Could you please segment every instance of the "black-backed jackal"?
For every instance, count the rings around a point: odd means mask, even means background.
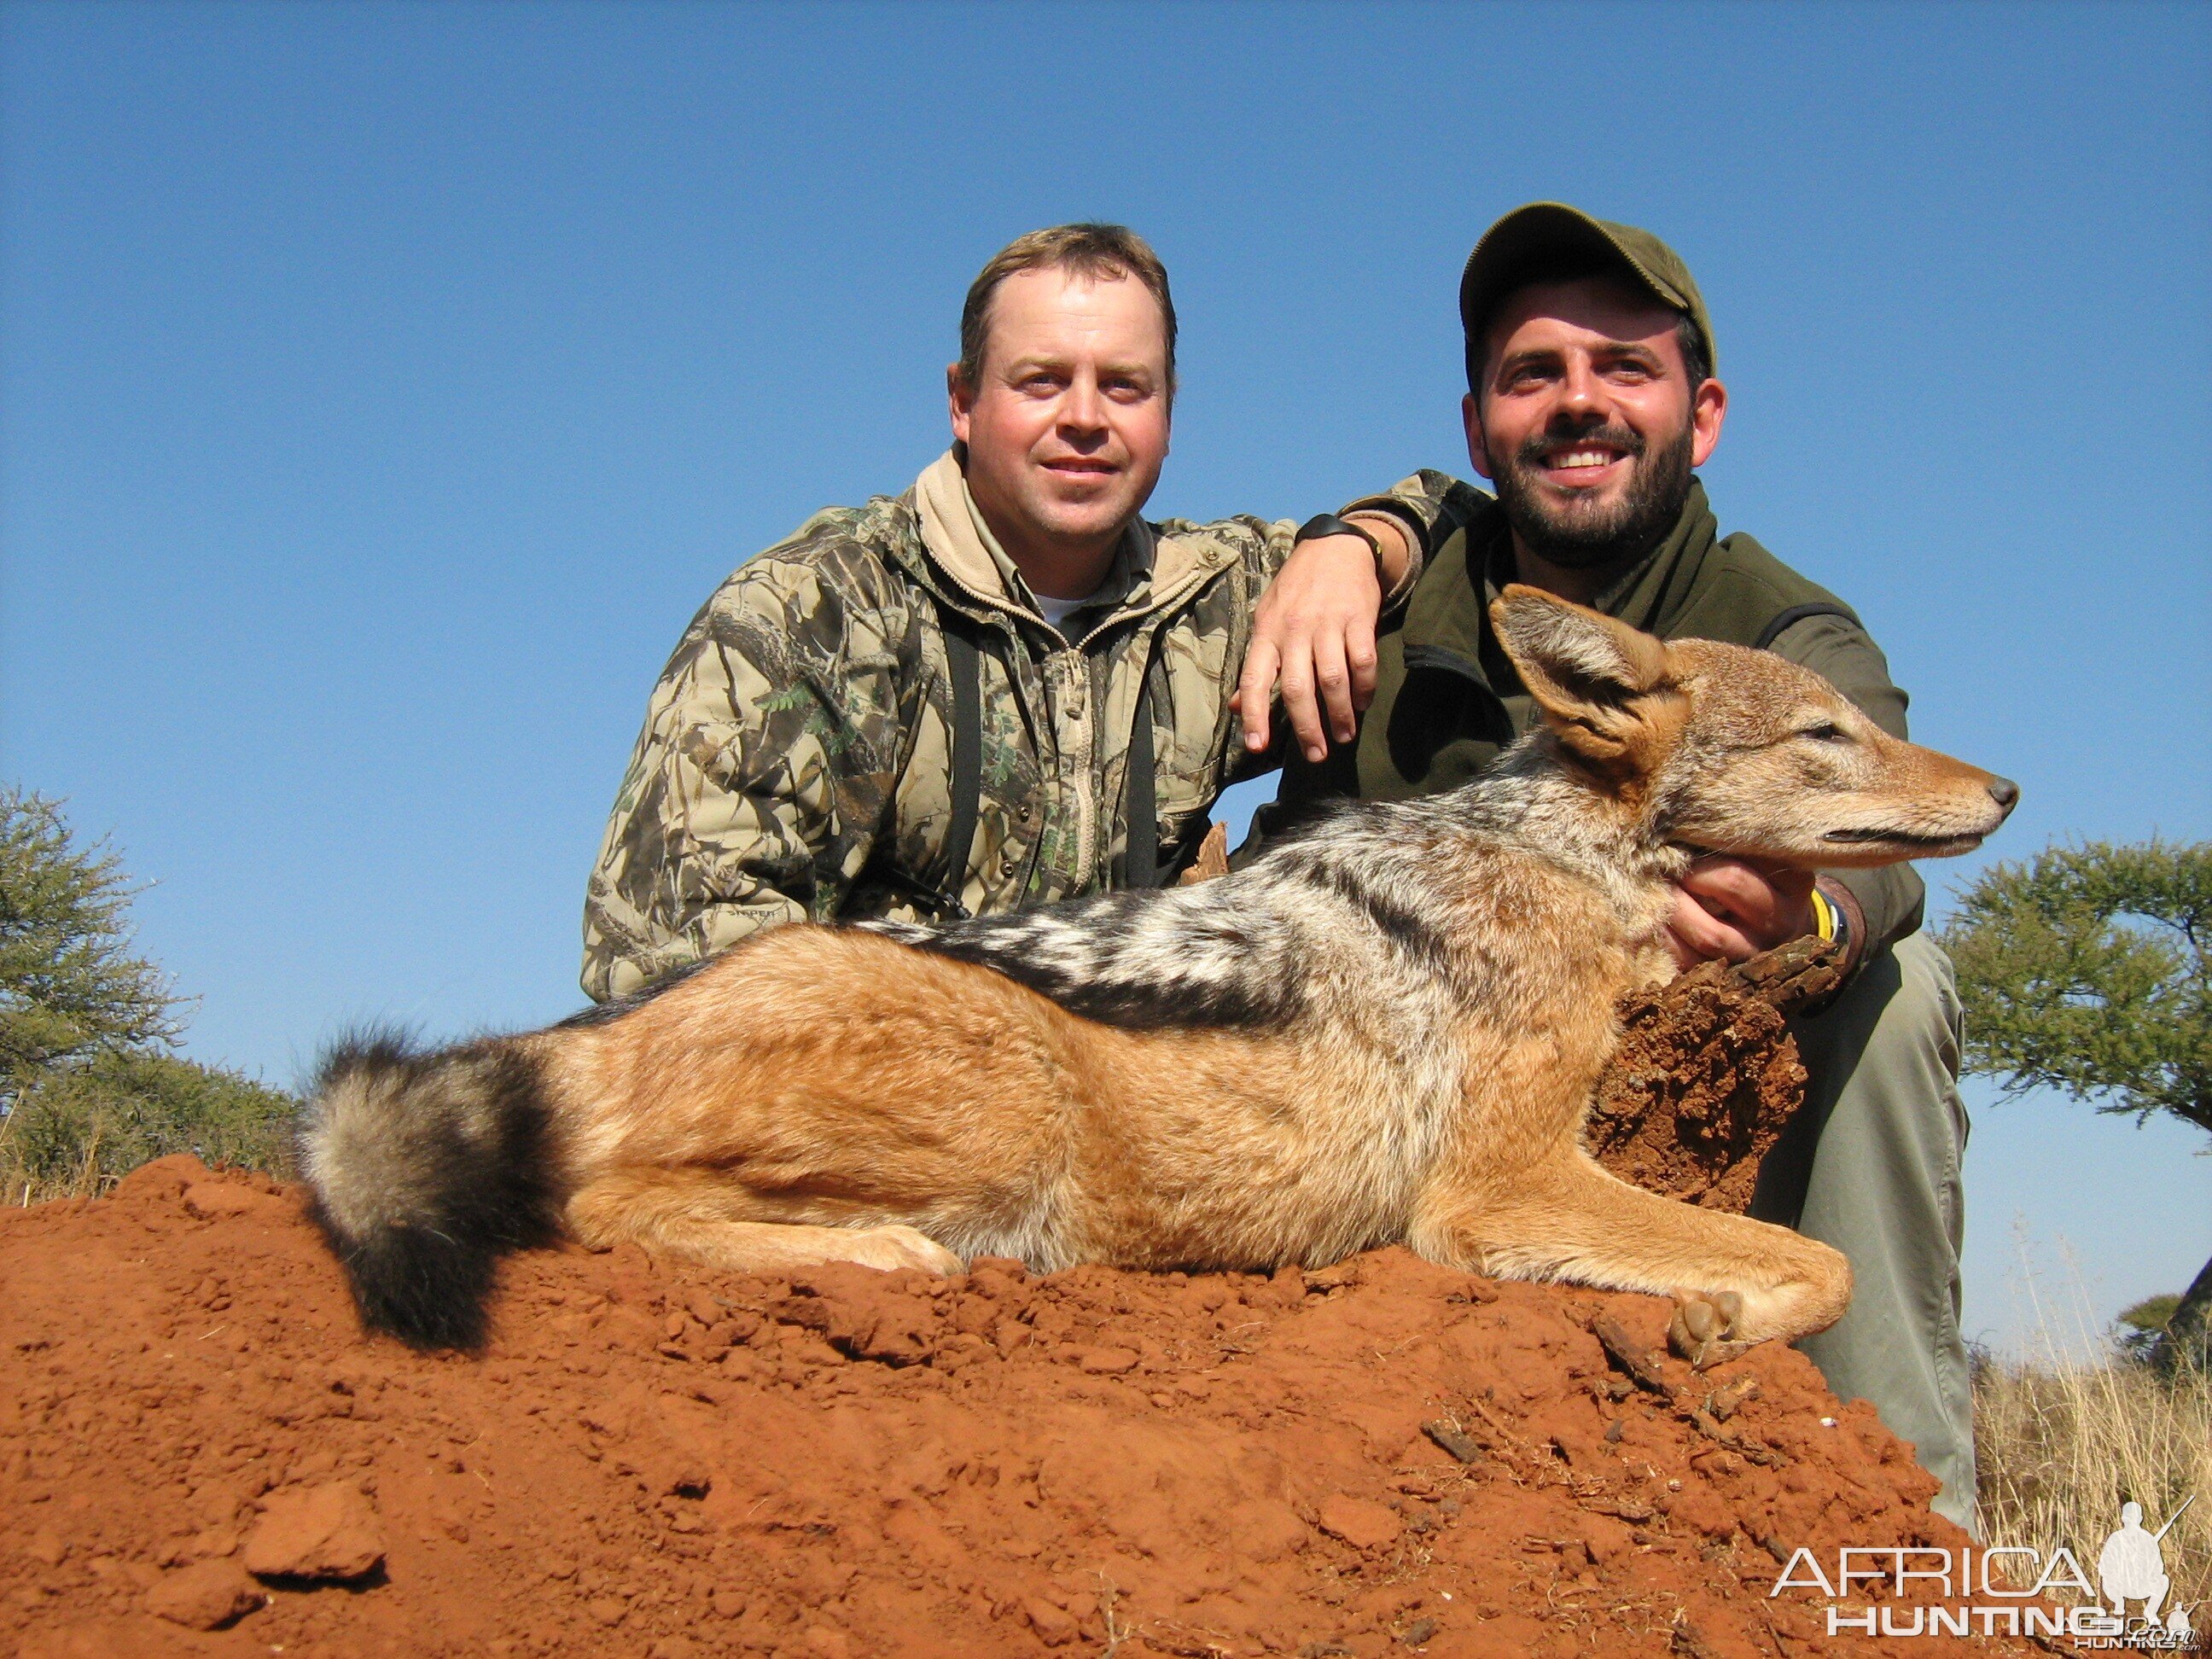
[[[2002,823],[2017,792],[2003,779],[1884,734],[1820,678],[1771,654],[1705,641],[1662,641],[1533,589],[1510,587],[1492,609],[1499,635],[1541,709],[1541,725],[1473,784],[1415,803],[1350,803],[1238,873],[1188,888],[1119,893],[949,926],[791,927],[760,936],[644,994],[538,1031],[421,1054],[386,1041],[343,1046],[325,1066],[301,1132],[304,1167],[368,1323],[423,1345],[479,1342],[496,1255],[564,1234],[599,1247],[626,1240],[740,1272],[836,1261],[951,1271],[977,1255],[1013,1255],[1042,1270],[1086,1261],[1146,1268],[1318,1266],[1390,1241],[1480,1272],[1676,1295],[1676,1338],[1700,1361],[1825,1328],[1847,1307],[1850,1270],[1838,1251],[1783,1228],[1648,1194],[1605,1173],[1578,1143],[1591,1089],[1616,1044],[1615,999],[1674,971],[1662,934],[1673,879],[1703,850],[1811,869],[1966,852]]]

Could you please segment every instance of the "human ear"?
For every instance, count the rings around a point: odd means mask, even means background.
[[[1462,416],[1470,462],[1478,475],[1487,480],[1494,480],[1496,473],[1490,461],[1486,442],[1480,422],[1480,401],[1476,394],[1471,392],[1462,398]]]
[[[965,445],[969,440],[969,427],[974,398],[973,390],[966,385],[961,365],[957,362],[948,366],[946,372],[948,403],[952,435],[956,441]]]
[[[1692,415],[1692,466],[1702,466],[1717,446],[1725,415],[1727,394],[1723,383],[1709,376],[1693,392]]]

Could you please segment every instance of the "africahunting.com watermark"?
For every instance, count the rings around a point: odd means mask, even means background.
[[[1801,1547],[1787,1560],[1769,1592],[1770,1598],[1790,1589],[1814,1590],[1827,1597],[1826,1633],[1905,1638],[1925,1636],[2068,1638],[2082,1649],[2187,1653],[2203,1652],[2204,1638],[2193,1630],[2191,1607],[2173,1601],[2161,1545],[2181,1510],[2153,1534],[2143,1527],[2141,1505],[2130,1502],[2096,1558],[2095,1583],[2070,1549],[2062,1547],[2048,1556],[2027,1547],[1844,1547],[1836,1552],[1832,1575],[1811,1550]],[[2045,1597],[2071,1593],[2086,1599],[2071,1607],[2051,1605]]]

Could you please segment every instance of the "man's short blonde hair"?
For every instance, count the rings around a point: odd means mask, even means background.
[[[1092,281],[1134,277],[1153,295],[1161,310],[1166,343],[1169,395],[1172,396],[1176,382],[1176,318],[1164,266],[1144,239],[1125,226],[1082,222],[1033,231],[1011,242],[988,262],[968,291],[961,319],[959,374],[968,388],[978,388],[988,330],[990,302],[999,286],[1011,276],[1028,270],[1056,269]]]

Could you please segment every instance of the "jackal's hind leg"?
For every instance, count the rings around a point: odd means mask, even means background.
[[[576,1239],[597,1249],[632,1242],[654,1253],[678,1255],[731,1272],[759,1273],[847,1261],[882,1270],[911,1267],[944,1275],[964,1270],[960,1258],[915,1228],[901,1224],[851,1227],[788,1224],[748,1218],[757,1202],[743,1188],[707,1171],[644,1169],[611,1173],[586,1185],[568,1200],[565,1219]]]
[[[1806,1335],[1832,1324],[1849,1306],[1851,1270],[1839,1251],[1782,1227],[1664,1198],[1620,1182],[1575,1149],[1540,1170],[1516,1172],[1513,1180],[1434,1193],[1408,1237],[1419,1253],[1504,1277],[1571,1281],[1597,1287],[1674,1296],[1677,1302],[1669,1340],[1699,1368],[1735,1357],[1756,1341]]]

